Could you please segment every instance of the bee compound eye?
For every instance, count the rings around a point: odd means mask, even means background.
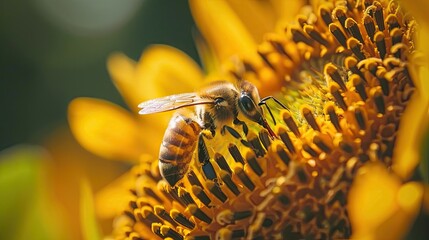
[[[224,99],[220,97],[216,97],[218,98],[215,98],[214,103],[217,105],[223,102],[224,100]]]
[[[244,95],[240,97],[240,106],[243,111],[247,112],[251,112],[255,109],[255,105],[253,101],[249,96],[245,95]]]

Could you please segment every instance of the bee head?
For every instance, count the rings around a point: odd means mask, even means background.
[[[241,113],[249,119],[261,125],[263,125],[264,119],[262,113],[262,108],[257,104],[261,101],[260,100],[259,94],[257,89],[254,85],[249,82],[245,81],[241,81],[240,84],[240,95],[238,99],[238,106]]]

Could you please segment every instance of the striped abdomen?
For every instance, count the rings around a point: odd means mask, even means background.
[[[199,124],[192,119],[176,113],[171,120],[165,132],[162,143],[160,147],[159,158],[159,167],[162,177],[173,187],[178,181],[184,177],[188,170],[190,162],[197,144],[199,135],[201,131]]]

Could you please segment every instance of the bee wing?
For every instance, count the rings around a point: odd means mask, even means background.
[[[200,97],[195,93],[184,93],[182,94],[177,94],[150,100],[141,103],[137,106],[140,108],[139,114],[147,114],[163,112],[169,111],[184,107],[203,104],[214,104],[213,100],[204,99]]]

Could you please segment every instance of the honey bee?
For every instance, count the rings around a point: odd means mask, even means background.
[[[274,137],[275,135],[263,115],[262,109],[260,105],[261,101],[257,88],[251,83],[244,80],[238,81],[238,86],[226,81],[220,81],[214,82],[203,89],[196,93],[185,93],[167,96],[143,102],[137,107],[141,108],[138,114],[149,114],[170,111],[178,109],[170,121],[163,138],[159,153],[159,168],[161,176],[173,187],[186,175],[195,150],[198,144],[198,152],[204,154],[205,147],[203,137],[210,137],[214,137],[218,129],[224,134],[224,127],[233,124],[239,124],[243,126],[243,130],[247,135],[247,127],[245,123],[237,118],[240,112],[246,118],[260,125],[267,130],[270,136]],[[180,108],[195,106],[193,111],[186,111]],[[201,164],[205,165],[208,160],[200,160]]]

